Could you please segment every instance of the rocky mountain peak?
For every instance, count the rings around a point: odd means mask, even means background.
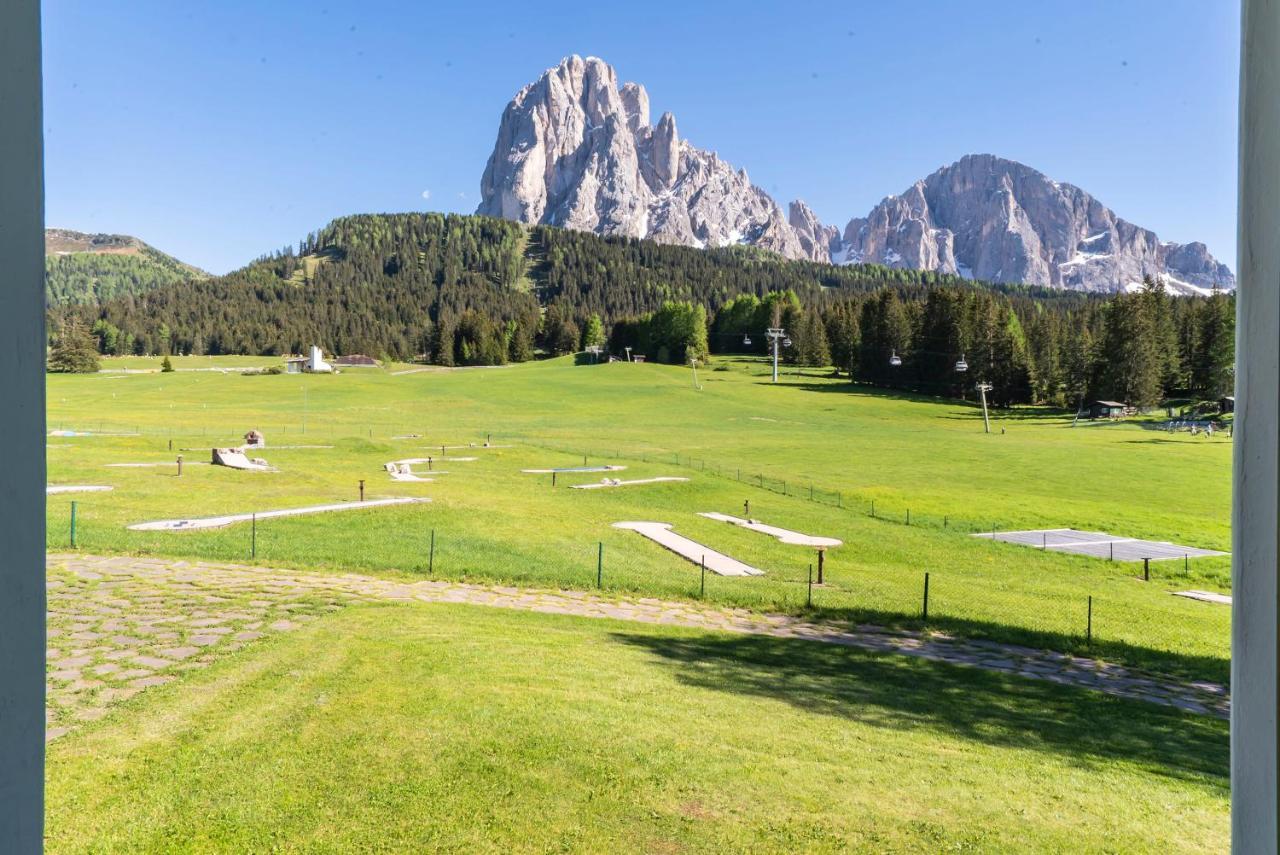
[[[989,154],[969,154],[878,203],[866,216],[851,219],[842,233],[822,223],[803,201],[792,202],[786,215],[769,195],[751,183],[748,174],[680,137],[675,117],[667,111],[651,126],[648,92],[638,83],[619,83],[615,69],[598,57],[568,56],[519,91],[503,111],[494,148],[482,177],[479,214],[701,247],[748,244],[774,251],[788,258],[926,269],[986,280],[1096,291],[1122,290],[1150,275],[1163,277],[1173,290],[1192,294],[1235,287],[1233,274],[1199,243],[1161,243],[1154,233],[1124,220],[1079,187],[1057,181],[1021,163]]]
[[[477,213],[517,220],[706,247],[745,243],[761,246],[792,258],[808,257],[779,207],[768,195],[751,184],[745,170],[736,171],[713,152],[702,150],[679,137],[675,116],[664,112],[656,126],[650,125],[648,93],[635,83],[618,84],[616,70],[598,58],[569,56],[520,91],[503,112],[494,149],[481,181],[481,200]]]

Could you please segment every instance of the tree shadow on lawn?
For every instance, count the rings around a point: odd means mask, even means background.
[[[1086,606],[1081,602],[1079,616],[1081,631],[1079,635],[1059,631],[1041,630],[988,620],[949,616],[935,613],[941,607],[932,602],[928,624],[921,623],[919,614],[862,608],[836,608],[819,606],[801,611],[805,616],[834,625],[854,629],[859,624],[869,624],[894,629],[942,631],[957,639],[1013,645],[1039,651],[1052,651],[1096,659],[1176,679],[1213,681],[1227,686],[1230,678],[1230,663],[1226,657],[1180,653],[1097,636],[1090,642],[1085,640]],[[1109,601],[1094,599],[1094,630],[1105,632],[1105,622],[1116,617],[1107,611]]]
[[[958,407],[972,408],[981,419],[981,403],[976,397],[965,399],[860,383],[844,382],[817,383],[807,382],[790,382],[781,384],[793,389],[822,393],[860,394],[866,396],[915,403],[952,405]],[[1043,406],[1021,406],[1011,409],[1000,408],[992,404],[990,408],[991,417],[1014,421],[1028,420],[1043,421],[1047,419],[1061,419],[1069,422],[1074,416],[1074,412]],[[971,418],[970,414],[939,417],[952,420],[967,420]],[[771,385],[765,377],[763,385]]]
[[[993,672],[890,654],[873,653],[836,645],[768,637],[709,634],[689,638],[615,631],[613,640],[648,652],[672,668],[679,682],[694,687],[783,701],[807,712],[835,716],[875,727],[901,731],[924,729],[989,745],[1066,755],[1084,767],[1101,769],[1118,760],[1138,764],[1150,773],[1216,787],[1225,798],[1229,789],[1229,729],[1225,721],[1085,690]]]

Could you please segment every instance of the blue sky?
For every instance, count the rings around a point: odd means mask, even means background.
[[[219,274],[295,241],[334,217],[355,212],[425,210],[472,212],[503,108],[518,89],[569,53],[600,56],[649,91],[654,118],[671,109],[683,137],[742,168],[781,203],[804,197],[824,221],[839,225],[965,153],[990,152],[1016,159],[1091,192],[1125,218],[1178,242],[1201,240],[1234,269],[1238,3],[1199,0],[1099,2],[855,2],[824,4],[681,3],[603,4],[362,2],[48,0],[44,3],[47,220],[50,226],[133,234],[183,259]]]

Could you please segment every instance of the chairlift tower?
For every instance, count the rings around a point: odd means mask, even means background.
[[[766,337],[770,340],[772,347],[772,383],[778,383],[778,370],[779,350],[780,342],[785,341],[785,346],[789,346],[790,340],[786,338],[786,334],[784,328],[769,328],[766,332]]]
[[[990,428],[986,396],[986,393],[992,390],[992,385],[987,382],[979,382],[976,387],[980,393],[984,420],[984,428],[986,433],[990,434]]]

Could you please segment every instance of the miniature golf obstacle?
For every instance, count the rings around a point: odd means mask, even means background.
[[[621,465],[601,465],[599,466],[589,466],[567,467],[544,469],[522,469],[521,472],[532,474],[571,473],[585,473],[598,472],[621,471],[628,467]]]
[[[263,458],[248,458],[241,448],[213,448],[211,464],[239,470],[260,471],[276,471]]]
[[[808,535],[783,528],[767,525],[751,519],[744,519],[724,514],[712,512],[702,512],[700,516],[719,521],[725,522],[775,537],[784,544],[825,548],[840,546],[844,543],[838,539],[826,537]]]
[[[605,479],[597,483],[573,485],[573,489],[597,489],[667,482],[686,482],[691,480],[685,477],[659,476],[651,478],[631,480]]]
[[[175,465],[174,459],[165,461],[149,462],[123,462],[104,464],[104,466],[111,468],[142,468],[165,467],[171,467]],[[208,462],[200,461],[184,461],[184,466],[200,465],[198,466],[210,465]]]
[[[404,482],[430,482],[434,479],[422,477],[412,472],[410,464],[406,462],[390,462],[384,465],[384,469],[390,476],[393,481]]]
[[[674,532],[672,525],[659,522],[637,521],[615,522],[612,527],[633,531],[673,552],[694,564],[701,566],[705,563],[706,569],[723,576],[756,576],[763,575],[764,571],[739,561]]]
[[[140,523],[128,526],[129,530],[146,531],[176,531],[218,528],[241,522],[281,517],[366,509],[407,504],[429,502],[430,498],[418,497],[395,497],[356,502],[347,502],[287,509],[209,517],[165,520]]]
[[[1163,542],[1117,536],[1097,531],[1083,531],[1071,528],[978,532],[973,537],[1032,547],[1044,551],[1055,551],[1117,561],[1168,560],[1183,560],[1189,558],[1224,556],[1229,553]]]
[[[46,490],[47,495],[84,492],[105,492],[114,490],[113,486],[100,485],[47,485]]]
[[[1232,603],[1232,597],[1228,595],[1197,590],[1190,590],[1186,591],[1170,592],[1175,596],[1196,600],[1209,603],[1231,605]]]

